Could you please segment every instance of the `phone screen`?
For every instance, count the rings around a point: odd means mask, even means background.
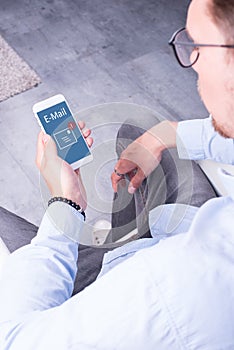
[[[66,102],[64,101],[53,106],[37,112],[38,117],[46,133],[52,136],[57,146],[58,154],[61,158],[65,160],[70,164],[74,163],[90,155],[90,151],[72,114]]]

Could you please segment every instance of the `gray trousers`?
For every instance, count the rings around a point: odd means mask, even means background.
[[[130,180],[124,179],[125,184],[119,186],[117,195],[114,197],[112,215],[112,229],[106,241],[110,243],[118,240],[137,227],[137,238],[144,237],[151,237],[148,221],[150,210],[160,205],[166,204],[177,203],[199,207],[208,200],[216,196],[216,192],[206,176],[196,162],[189,160],[180,160],[176,149],[170,149],[163,152],[162,160],[159,165],[143,182],[139,189],[131,196],[127,191],[127,187]],[[160,122],[152,116],[143,121],[137,121],[129,120],[123,124],[118,133],[116,146],[116,150],[119,158],[124,149],[134,140],[151,127]]]

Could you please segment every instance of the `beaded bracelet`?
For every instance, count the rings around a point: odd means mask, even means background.
[[[57,201],[66,203],[71,206],[75,209],[80,213],[83,215],[85,221],[86,217],[85,212],[83,210],[78,204],[69,199],[61,197],[55,197],[51,198],[48,202],[48,206],[52,204],[52,203]]]

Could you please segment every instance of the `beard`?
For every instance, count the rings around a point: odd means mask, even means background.
[[[220,133],[218,134],[225,138],[233,138],[233,137],[230,133],[230,132],[225,126],[218,124],[216,120],[214,119],[212,115],[211,114],[212,120],[212,124],[216,132]],[[204,104],[204,102],[202,96],[200,84],[199,78],[197,81],[197,89],[201,99]]]
[[[227,131],[224,129],[226,128],[218,124],[214,118],[213,117],[212,115],[212,124],[216,132],[218,132],[222,137],[227,138],[231,138],[231,137]]]

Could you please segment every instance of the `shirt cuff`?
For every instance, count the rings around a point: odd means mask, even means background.
[[[48,208],[42,220],[38,233],[41,236],[51,236],[51,234],[56,235],[63,235],[75,242],[79,242],[80,235],[83,227],[84,221],[83,215],[66,203],[60,202],[53,202]]]
[[[177,149],[179,158],[184,159],[189,159],[198,160],[205,159],[205,154],[203,145],[203,141],[202,137],[203,133],[204,119],[199,119],[195,120],[182,121],[178,123],[176,139]]]

